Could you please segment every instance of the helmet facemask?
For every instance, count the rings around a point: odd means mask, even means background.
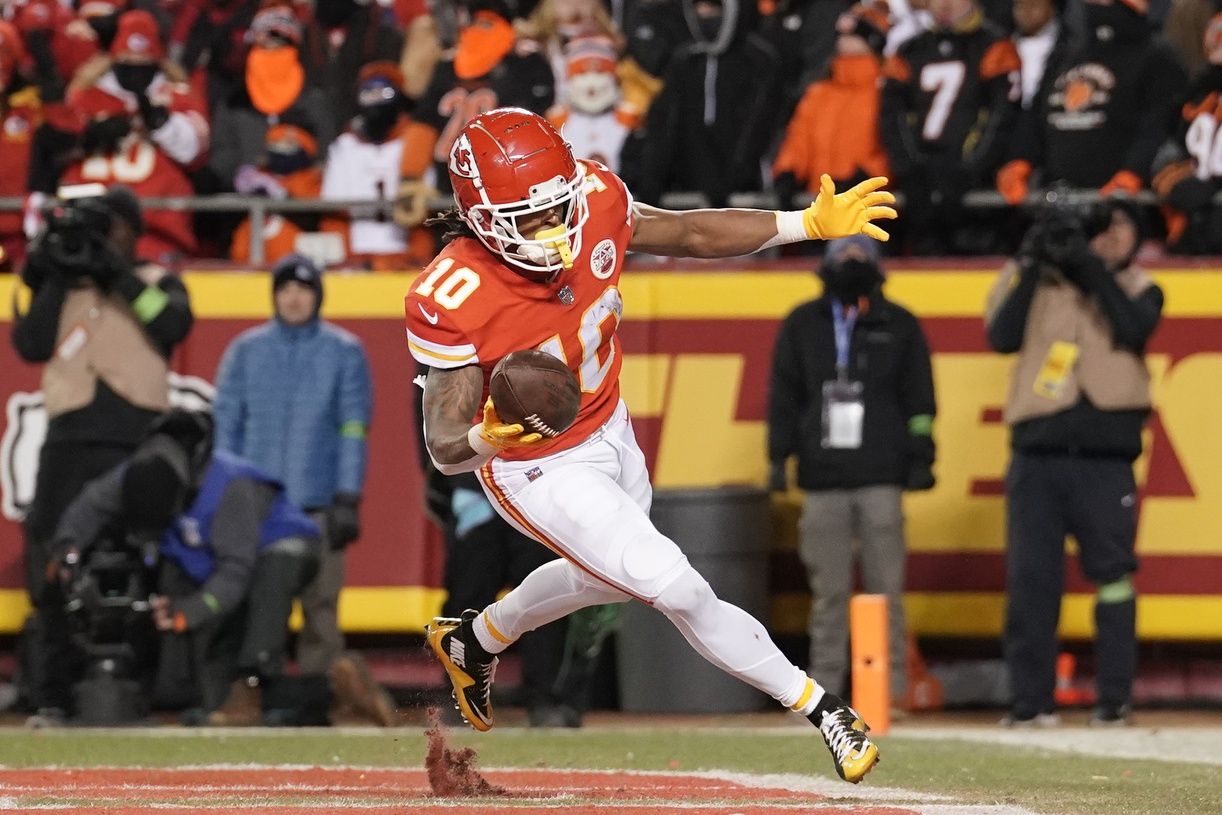
[[[579,165],[576,172],[570,180],[559,176],[530,187],[527,200],[500,204],[489,202],[483,188],[479,191],[482,202],[474,204],[463,213],[464,218],[485,246],[502,257],[508,263],[526,272],[525,277],[540,282],[551,282],[565,269],[573,266],[573,259],[581,252],[581,231],[588,217],[588,205],[584,189],[585,177]],[[518,225],[529,217],[559,206],[563,207],[561,224],[555,228],[539,230],[531,237],[522,233]]]

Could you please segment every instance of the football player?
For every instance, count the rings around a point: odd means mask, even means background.
[[[822,734],[842,779],[857,783],[879,759],[862,718],[842,700],[826,692],[781,653],[757,619],[717,597],[675,544],[650,523],[651,485],[618,385],[623,352],[615,334],[624,308],[618,282],[627,252],[710,258],[739,256],[781,244],[862,233],[883,241],[889,236],[873,220],[895,217],[885,178],[873,178],[839,195],[826,175],[818,199],[805,211],[710,209],[675,212],[637,204],[621,180],[599,163],[576,160],[568,144],[544,118],[522,109],[500,108],[475,117],[462,128],[449,153],[448,170],[458,208],[441,217],[453,239],[413,283],[405,300],[408,344],[415,359],[428,366],[423,399],[424,432],[429,454],[442,473],[477,471],[483,488],[504,520],[563,556],[533,571],[517,588],[481,611],[468,610],[459,618],[436,618],[428,629],[428,642],[448,672],[460,712],[475,729],[486,732],[494,724],[489,692],[499,653],[524,633],[584,607],[639,599],[663,612],[698,652],[714,664],[810,718]],[[501,421],[487,391],[490,372],[503,355],[524,348],[539,348],[566,362],[580,383],[582,398],[578,416],[568,431],[550,438]]]

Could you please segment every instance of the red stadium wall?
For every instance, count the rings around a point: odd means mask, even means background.
[[[810,274],[755,268],[716,273],[701,269],[627,273],[624,279],[624,391],[658,488],[764,483],[764,419],[772,344],[778,319],[795,304],[816,294],[816,284]],[[909,612],[917,633],[990,636],[1000,632],[1003,577],[1004,509],[999,489],[1006,458],[1006,432],[999,420],[1009,363],[986,348],[979,314],[994,271],[980,269],[892,271],[887,292],[922,317],[933,348],[940,409],[938,489],[908,500],[910,547]],[[1168,294],[1167,317],[1149,349],[1159,411],[1150,425],[1148,451],[1136,468],[1144,489],[1139,544],[1143,562],[1141,632],[1147,638],[1222,639],[1222,610],[1222,436],[1213,428],[1213,408],[1222,396],[1222,282],[1212,273],[1166,269],[1155,272]],[[344,628],[355,631],[418,631],[441,601],[439,539],[423,513],[415,440],[411,361],[402,335],[401,302],[411,278],[406,275],[333,275],[328,279],[325,315],[361,337],[369,353],[376,383],[363,539],[353,548],[341,612]],[[186,275],[197,317],[196,328],[175,358],[175,370],[211,381],[224,346],[237,332],[266,318],[271,300],[266,274],[196,273]],[[780,523],[772,625],[780,630],[802,631],[808,597],[792,548],[793,497],[776,503]],[[0,631],[17,629],[25,609],[21,582],[19,525],[0,519]],[[0,316],[0,398],[38,389],[38,369],[17,359],[8,340],[9,315]],[[1069,636],[1089,633],[1090,587],[1071,578],[1061,629]],[[0,276],[0,297],[9,302],[13,278]]]

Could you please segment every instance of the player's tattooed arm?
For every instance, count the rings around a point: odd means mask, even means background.
[[[442,472],[457,467],[453,472],[473,471],[487,459],[472,448],[467,437],[472,425],[472,419],[478,412],[483,391],[483,371],[477,364],[454,369],[430,368],[426,377],[423,401],[424,426],[427,448],[434,462]]]
[[[666,210],[635,202],[633,214],[633,234],[629,244],[630,250],[665,256],[712,258],[738,256],[755,252],[778,234],[775,213],[770,211],[742,209],[707,209],[683,211]]]

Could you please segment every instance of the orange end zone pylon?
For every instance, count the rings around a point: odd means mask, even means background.
[[[891,710],[887,602],[885,595],[871,595],[859,594],[851,598],[850,605],[850,617],[852,704],[876,734],[885,734],[889,731]]]

